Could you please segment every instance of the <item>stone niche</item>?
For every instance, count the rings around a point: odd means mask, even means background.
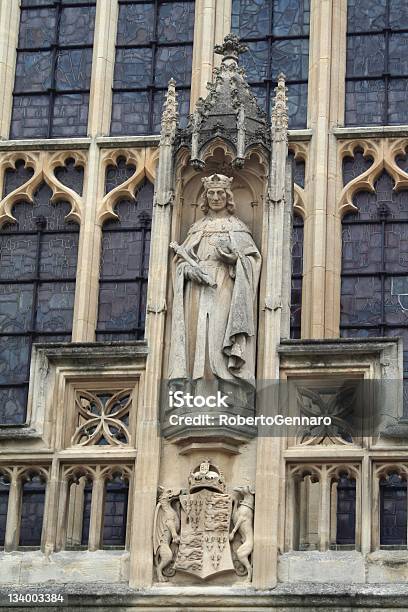
[[[258,249],[262,255],[263,237],[265,230],[265,194],[267,170],[267,161],[262,150],[252,151],[246,160],[243,168],[235,169],[233,163],[233,152],[221,139],[216,139],[207,150],[205,156],[205,170],[197,172],[190,164],[188,152],[181,150],[177,161],[176,190],[172,218],[171,240],[180,244],[185,240],[189,228],[204,216],[199,204],[204,190],[202,180],[206,176],[218,173],[232,178],[232,190],[236,207],[236,214],[249,228]],[[225,426],[219,428],[213,427],[211,438],[223,441],[228,452],[236,445],[244,442],[254,436],[256,432],[247,427],[244,433],[242,427]],[[166,437],[183,444],[186,439],[190,445],[194,442],[190,426],[185,426],[166,428]],[[170,324],[173,314],[173,284],[169,282],[166,302],[168,306],[167,320]],[[166,327],[164,363],[168,365],[171,340],[171,326],[169,323]],[[194,427],[196,439],[204,436],[208,439],[209,429]],[[170,274],[174,279],[174,259],[170,267]],[[194,408],[191,415],[196,416],[199,411]],[[258,300],[253,309],[258,313]],[[232,408],[231,414],[237,414],[236,408]]]
[[[215,173],[226,175],[233,178],[232,189],[236,206],[236,213],[250,229],[256,244],[261,250],[264,220],[263,207],[265,196],[265,183],[268,171],[265,155],[261,149],[252,152],[246,161],[244,167],[237,170],[233,165],[233,154],[230,147],[219,138],[215,138],[206,152],[205,161],[205,169],[198,172],[191,166],[188,151],[181,151],[177,163],[177,171],[176,180],[177,188],[172,223],[172,240],[183,241],[186,236],[188,228],[196,221],[204,216],[198,204],[203,191],[202,178]]]
[[[250,423],[242,425],[236,419],[255,415],[255,372],[262,379],[259,367],[264,356],[264,330],[270,330],[273,336],[268,345],[274,351],[276,340],[289,329],[290,288],[288,282],[290,271],[290,245],[293,184],[287,146],[287,101],[284,75],[279,75],[271,124],[251,91],[239,62],[239,56],[248,50],[232,33],[214,51],[223,56],[205,99],[200,98],[186,128],[177,128],[176,103],[177,99],[174,82],[170,82],[162,121],[156,201],[162,208],[170,201],[173,209],[166,219],[170,250],[167,266],[166,321],[165,326],[161,405],[162,434],[168,439],[185,446],[211,440],[224,444],[227,452],[254,437],[257,429]],[[212,404],[211,408],[222,408],[228,422],[221,423],[208,405],[172,405],[172,393],[179,392],[208,398],[216,393],[228,398],[222,406]],[[199,417],[217,420],[212,425],[187,422]],[[183,422],[169,421],[183,416]],[[275,320],[265,325],[266,318]]]

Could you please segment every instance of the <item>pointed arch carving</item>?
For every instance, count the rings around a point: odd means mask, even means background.
[[[51,203],[55,204],[61,201],[69,202],[71,209],[65,220],[74,221],[80,224],[82,213],[82,197],[73,190],[59,181],[56,176],[55,172],[57,168],[65,166],[68,159],[73,159],[75,167],[81,167],[85,168],[87,159],[86,153],[82,151],[66,151],[50,152],[46,151],[36,152],[18,152],[9,152],[0,158],[0,191],[3,191],[4,180],[6,169],[16,169],[17,161],[23,161],[25,168],[33,169],[33,175],[23,184],[14,190],[0,201],[0,229],[7,223],[17,222],[12,213],[13,207],[17,202],[33,203],[35,191],[44,181],[52,191]]]
[[[360,468],[359,464],[354,464],[346,463],[348,464],[341,463],[328,466],[328,476],[330,480],[335,481],[339,480],[342,474],[344,474],[350,479],[357,481],[360,475]]]
[[[90,466],[86,465],[73,465],[75,466],[66,467],[63,471],[63,478],[68,482],[77,484],[82,477],[85,477],[87,480],[92,481],[95,479],[95,470]]]
[[[289,476],[295,480],[303,480],[305,477],[310,476],[312,482],[320,482],[322,474],[321,473],[321,467],[317,464],[297,464],[293,465],[289,464],[288,466],[289,472]]]
[[[39,476],[44,482],[47,482],[49,477],[49,471],[46,467],[40,466],[22,466],[17,469],[17,479],[21,481],[21,482],[25,481],[29,481],[31,477],[35,476]]]
[[[109,219],[117,219],[118,217],[114,210],[117,203],[123,199],[129,199],[134,200],[135,196],[135,190],[145,177],[153,184],[156,177],[156,168],[158,160],[158,149],[151,147],[140,149],[125,149],[127,148],[103,150],[102,155],[102,168],[103,180],[105,179],[106,171],[109,166],[117,166],[119,158],[124,158],[127,165],[133,165],[135,169],[134,173],[126,180],[103,196],[98,209],[98,221],[101,225]]]
[[[372,158],[373,163],[367,170],[347,183],[342,189],[339,200],[338,209],[340,217],[349,212],[357,212],[357,207],[353,204],[353,199],[356,193],[360,191],[368,191],[372,193],[376,190],[374,186],[376,181],[384,170],[390,175],[394,182],[394,190],[397,191],[408,187],[408,174],[398,165],[396,161],[399,156],[406,156],[408,148],[408,138],[401,138],[399,139],[358,139],[350,141],[344,141],[339,144],[339,153],[341,164],[346,157],[354,158],[357,150],[362,150],[364,158]]]
[[[375,469],[375,476],[379,479],[387,478],[391,473],[396,473],[404,480],[408,480],[408,464],[398,461],[394,463],[382,464],[376,464]]]
[[[101,473],[102,477],[106,480],[110,480],[118,477],[123,480],[130,482],[132,474],[132,470],[130,466],[119,464],[109,465],[102,469]]]

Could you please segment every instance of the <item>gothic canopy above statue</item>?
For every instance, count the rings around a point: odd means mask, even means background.
[[[259,106],[246,80],[244,70],[238,64],[240,54],[245,52],[247,48],[236,35],[230,34],[225,37],[223,45],[216,45],[215,53],[222,55],[221,67],[214,69],[214,82],[208,84],[208,97],[198,99],[195,112],[191,115],[187,128],[178,131],[178,147],[187,146],[191,149],[191,164],[197,169],[203,168],[204,164],[202,153],[207,144],[216,137],[220,137],[231,145],[235,152],[234,167],[241,167],[249,148],[260,143],[266,149],[270,150],[270,132],[266,116]]]

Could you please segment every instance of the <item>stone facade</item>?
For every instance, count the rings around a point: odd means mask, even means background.
[[[402,492],[407,479],[407,427],[403,409],[404,346],[394,322],[395,333],[341,339],[342,218],[356,210],[356,194],[375,191],[376,181],[386,172],[393,182],[393,193],[404,193],[408,186],[407,166],[408,126],[345,127],[347,1],[311,0],[307,128],[289,129],[285,75],[278,75],[270,121],[261,111],[239,66],[245,46],[232,35],[231,4],[228,0],[195,0],[189,123],[180,121],[185,87],[169,81],[158,135],[109,135],[115,95],[115,56],[119,14],[124,5],[117,0],[96,0],[87,130],[84,136],[10,139],[14,87],[20,20],[26,2],[7,0],[0,4],[0,78],[4,88],[0,103],[0,237],[11,231],[21,203],[35,204],[39,189],[47,187],[51,206],[68,206],[66,220],[79,227],[77,264],[73,284],[71,341],[55,326],[51,344],[40,328],[30,331],[31,360],[25,422],[0,425],[0,522],[4,518],[4,545],[0,550],[0,607],[8,607],[7,593],[62,593],[69,608],[126,609],[268,609],[407,608],[407,542],[383,544],[384,485]],[[259,279],[251,285],[253,303],[241,303],[231,316],[232,323],[254,312],[254,326],[245,328],[240,339],[252,339],[257,380],[280,382],[289,400],[277,408],[335,417],[336,428],[312,434],[291,430],[285,435],[260,435],[230,427],[163,431],[161,381],[171,378],[179,351],[174,276],[177,263],[169,243],[188,246],[187,231],[201,220],[200,198],[210,175],[224,188],[229,179],[235,205],[236,224],[243,224],[255,248],[236,257],[259,256]],[[101,309],[113,276],[103,275],[110,239],[122,205],[154,184],[154,203],[137,224],[137,239],[150,234],[149,271],[138,270],[137,282],[146,284],[137,306],[144,314],[118,337],[104,324]],[[294,214],[303,221],[300,338],[290,340],[291,228]],[[362,383],[380,408],[374,425],[348,430],[343,381]],[[35,507],[37,496],[43,495],[41,541],[32,547],[26,534],[28,499]],[[120,530],[106,534],[107,499],[122,509]],[[82,188],[64,179],[67,167],[84,174]],[[345,181],[343,164],[363,158],[362,165]],[[268,411],[270,399],[258,396],[257,414]],[[237,266],[233,251],[226,250],[224,265]],[[29,172],[23,181],[12,182],[19,168]],[[137,298],[122,295],[116,285],[117,301]],[[238,356],[249,355],[236,344]]]

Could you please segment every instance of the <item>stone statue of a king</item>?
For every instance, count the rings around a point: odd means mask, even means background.
[[[169,381],[182,383],[192,381],[198,394],[201,381],[215,381],[219,387],[253,388],[255,379],[255,363],[256,299],[261,263],[261,256],[255,244],[249,229],[235,214],[235,206],[231,185],[233,179],[218,173],[202,179],[204,190],[200,203],[204,216],[190,227],[187,237],[182,245],[170,244],[175,251],[173,280],[174,290],[171,342],[169,361]]]

